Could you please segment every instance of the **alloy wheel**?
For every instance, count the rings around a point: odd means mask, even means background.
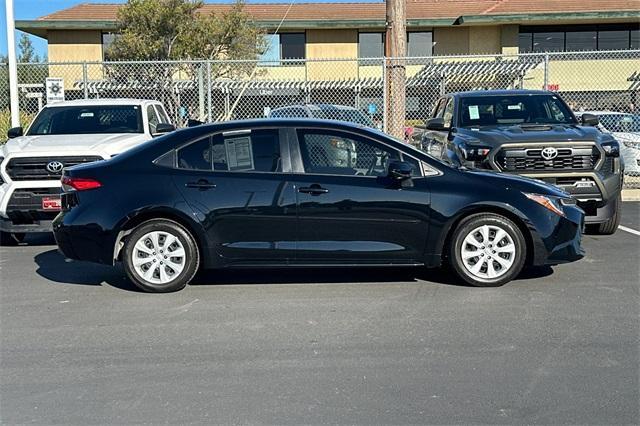
[[[134,270],[139,277],[151,283],[158,284],[165,284],[169,283],[178,277],[185,267],[186,263],[186,253],[183,245],[177,237],[168,232],[162,231],[153,231],[143,235],[136,242],[132,251],[132,263]]]
[[[475,277],[486,280],[492,280],[500,277],[508,272],[514,264],[516,256],[516,246],[511,235],[499,226],[493,225],[483,225],[472,230],[464,239],[461,248],[461,259],[466,270]]]

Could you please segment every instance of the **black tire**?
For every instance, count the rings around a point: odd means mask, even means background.
[[[11,233],[0,231],[0,246],[14,246],[24,241],[25,233]]]
[[[613,206],[614,212],[612,216],[606,221],[602,223],[598,224],[588,225],[587,230],[591,233],[599,235],[611,235],[615,233],[620,223],[621,217],[621,212],[622,196],[620,193],[615,200],[611,201],[614,205]]]
[[[147,292],[166,293],[181,290],[193,279],[200,266],[200,254],[196,242],[191,234],[183,227],[177,223],[166,219],[155,219],[139,224],[128,237],[125,243],[123,260],[124,268],[128,278],[139,288]],[[145,245],[145,250],[156,250],[148,255],[153,262],[146,262],[138,268],[147,268],[147,271],[154,268],[148,280],[136,268],[134,264],[134,254],[139,261],[148,254],[135,247],[140,242]],[[165,277],[169,277],[170,281],[162,282],[160,265],[167,261],[174,265],[183,266],[180,271],[171,276],[171,268],[168,262],[162,266]],[[157,248],[152,249],[148,247],[154,247],[150,237],[143,238],[148,235],[164,236],[164,242],[158,240]],[[184,250],[184,258],[179,263],[177,257],[172,257],[169,253],[177,253],[176,247]],[[169,236],[175,237],[176,241],[168,247],[164,245],[168,240]],[[173,251],[168,250],[173,247]]]
[[[495,287],[503,285],[518,276],[522,270],[527,256],[526,242],[520,229],[509,219],[501,215],[490,213],[482,213],[472,215],[463,219],[453,232],[448,249],[449,253],[448,259],[450,267],[460,279],[473,286],[482,287]],[[482,229],[486,224],[488,232],[488,242],[481,242],[476,238],[477,247],[466,242],[465,239],[477,230]],[[474,265],[466,266],[462,256],[463,244],[465,249],[471,251],[478,250],[479,256],[469,257],[468,263],[475,262]],[[498,248],[492,247],[499,228],[509,237],[504,236],[497,242]],[[480,263],[480,269],[477,275],[471,272],[470,268]],[[498,253],[492,249],[508,249],[513,248],[513,253],[508,252]],[[489,263],[494,274],[499,274],[494,277],[490,277]],[[474,233],[483,239],[482,230]],[[509,263],[508,268],[499,262]],[[499,257],[500,261],[495,259]]]

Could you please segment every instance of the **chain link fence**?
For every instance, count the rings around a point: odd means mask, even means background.
[[[622,143],[626,162],[635,161],[626,180],[628,187],[640,187],[640,128],[638,106],[640,102],[640,50],[631,51],[587,52],[505,55],[443,56],[398,59],[384,58],[284,60],[274,61],[196,61],[51,63],[18,65],[19,102],[23,126],[47,103],[46,78],[62,78],[65,99],[135,98],[154,99],[164,103],[175,124],[184,127],[189,119],[207,122],[277,116],[287,113],[312,117],[340,119],[363,122],[387,131],[404,128],[407,140],[417,140],[438,98],[447,92],[498,89],[547,89],[559,93],[578,115],[586,111],[615,116],[601,121]],[[8,74],[6,64],[0,67],[0,116],[8,115]],[[398,70],[404,70],[404,79],[398,84]],[[402,105],[395,101],[404,97]]]

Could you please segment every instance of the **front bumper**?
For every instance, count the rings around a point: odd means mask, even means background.
[[[584,257],[585,252],[581,245],[582,237],[582,233],[585,223],[585,216],[583,210],[576,206],[564,206],[565,217],[559,216],[553,213],[549,212],[547,217],[538,222],[538,228],[532,233],[534,241],[534,252],[533,265],[552,265],[576,261]]]

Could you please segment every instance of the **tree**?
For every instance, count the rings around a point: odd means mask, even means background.
[[[118,11],[118,32],[106,53],[109,60],[164,61],[169,60],[182,61],[174,63],[150,64],[143,66],[121,66],[114,64],[107,67],[109,76],[120,83],[134,83],[139,87],[154,86],[158,97],[165,102],[171,103],[174,111],[180,106],[174,88],[175,80],[190,80],[203,79],[204,63],[188,61],[242,59],[255,60],[267,48],[262,30],[256,26],[251,16],[243,11],[244,1],[238,0],[226,13],[206,14],[199,11],[203,4],[203,0],[128,0],[127,4]],[[211,78],[247,76],[256,65],[250,62],[234,64],[215,62],[210,64]]]
[[[26,33],[22,33],[19,40],[18,45],[18,49],[17,62],[22,63],[35,63],[40,62],[40,58],[35,52],[32,42],[30,38]]]

